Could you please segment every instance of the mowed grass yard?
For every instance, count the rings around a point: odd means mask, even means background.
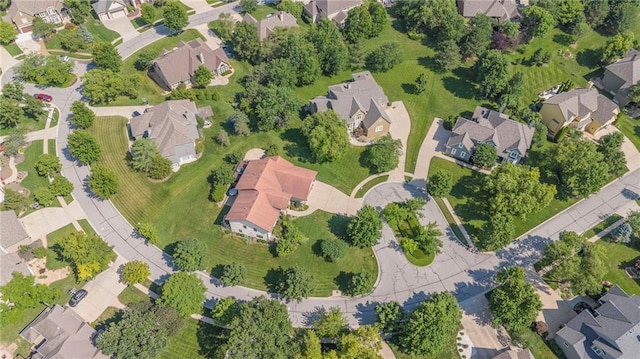
[[[451,192],[447,197],[451,205],[472,238],[480,235],[483,226],[489,218],[486,214],[487,198],[481,191],[481,184],[484,179],[485,175],[441,158],[433,157],[430,162],[429,173],[441,170],[447,171],[453,175],[455,184]],[[575,199],[570,199],[562,200],[558,198],[554,198],[549,205],[537,212],[526,216],[524,219],[516,219],[515,224],[515,237],[520,236],[564,209],[575,203]]]
[[[615,125],[633,144],[640,152],[640,118],[632,118],[626,115],[627,114],[622,114],[615,123]]]
[[[246,245],[240,238],[222,232],[220,224],[223,210],[208,200],[209,188],[207,177],[211,170],[222,164],[222,158],[231,151],[249,149],[252,143],[265,143],[279,139],[275,133],[262,133],[251,135],[247,141],[231,141],[231,146],[223,151],[211,139],[207,132],[204,155],[198,161],[184,166],[164,183],[153,183],[142,174],[134,172],[128,167],[125,159],[128,147],[125,127],[127,120],[121,117],[100,117],[95,122],[90,131],[95,135],[102,149],[102,154],[99,161],[116,172],[120,181],[119,191],[111,200],[130,223],[147,222],[154,224],[159,230],[159,246],[170,253],[176,241],[192,236],[204,241],[208,247],[207,257],[211,268],[235,261],[244,263],[247,268],[246,286],[266,290],[265,277],[270,269],[287,268],[296,264],[307,267],[315,276],[313,296],[327,296],[339,286],[333,281],[341,271],[350,272],[371,271],[377,274],[377,264],[371,250],[350,248],[345,260],[334,263],[326,262],[314,252],[318,241],[338,236],[343,238],[346,222],[344,218],[321,212],[295,220],[304,233],[311,239],[290,256],[283,258],[275,258],[267,245],[261,244]]]
[[[632,265],[636,258],[640,258],[640,251],[637,246],[637,241],[635,246],[618,243],[613,243],[606,240],[602,240],[598,241],[605,246],[607,250],[607,262],[608,272],[603,279],[619,285],[625,292],[631,295],[633,294],[640,295],[640,280],[629,277],[624,270],[625,267]]]

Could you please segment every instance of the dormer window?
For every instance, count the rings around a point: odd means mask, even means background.
[[[509,159],[516,160],[518,156],[518,152],[514,150],[515,151],[510,151],[509,155]]]
[[[463,144],[461,143],[459,143],[458,147],[461,148],[463,148]]]

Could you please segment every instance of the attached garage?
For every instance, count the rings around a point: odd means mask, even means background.
[[[100,0],[92,5],[96,13],[101,21],[119,18],[126,17],[127,13],[128,14],[124,0]]]

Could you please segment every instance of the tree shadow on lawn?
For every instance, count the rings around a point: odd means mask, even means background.
[[[264,284],[266,285],[268,292],[272,293],[276,293],[279,283],[281,283],[284,277],[284,271],[281,266],[277,268],[272,268],[268,270],[264,278]]]
[[[447,90],[457,97],[468,99],[475,99],[480,97],[475,88],[475,84],[468,79],[475,77],[471,68],[459,68],[454,70],[452,75],[447,76],[442,79],[444,87]]]
[[[328,225],[330,232],[336,236],[336,237],[345,241],[348,241],[347,230],[347,225],[349,221],[349,217],[338,215],[333,215],[328,221]]]
[[[196,335],[197,340],[200,350],[197,352],[201,355],[207,358],[221,358],[225,356],[228,334],[228,330],[223,328],[200,321],[198,321]]]
[[[402,83],[401,86],[404,92],[408,94],[415,95],[417,95],[416,85],[413,83]]]
[[[582,66],[593,68],[598,66],[600,62],[600,59],[602,55],[602,49],[585,49],[577,53],[576,58],[577,63]]]
[[[285,142],[283,149],[288,157],[293,158],[302,163],[312,163],[312,156],[307,144],[307,141],[300,128],[287,128],[280,136]]]
[[[572,35],[565,33],[558,33],[560,34],[556,34],[552,37],[554,42],[563,46],[569,46],[573,44],[574,43],[574,39]]]
[[[441,71],[436,64],[435,61],[434,57],[428,57],[422,56],[417,59],[419,65],[420,65],[434,72],[435,73],[440,73]]]
[[[335,277],[334,282],[342,293],[345,293],[349,291],[349,286],[351,282],[353,275],[353,273],[342,271]]]

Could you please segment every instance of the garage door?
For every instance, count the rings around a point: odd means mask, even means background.
[[[124,9],[114,12],[111,13],[111,17],[112,19],[126,17],[126,13]]]

